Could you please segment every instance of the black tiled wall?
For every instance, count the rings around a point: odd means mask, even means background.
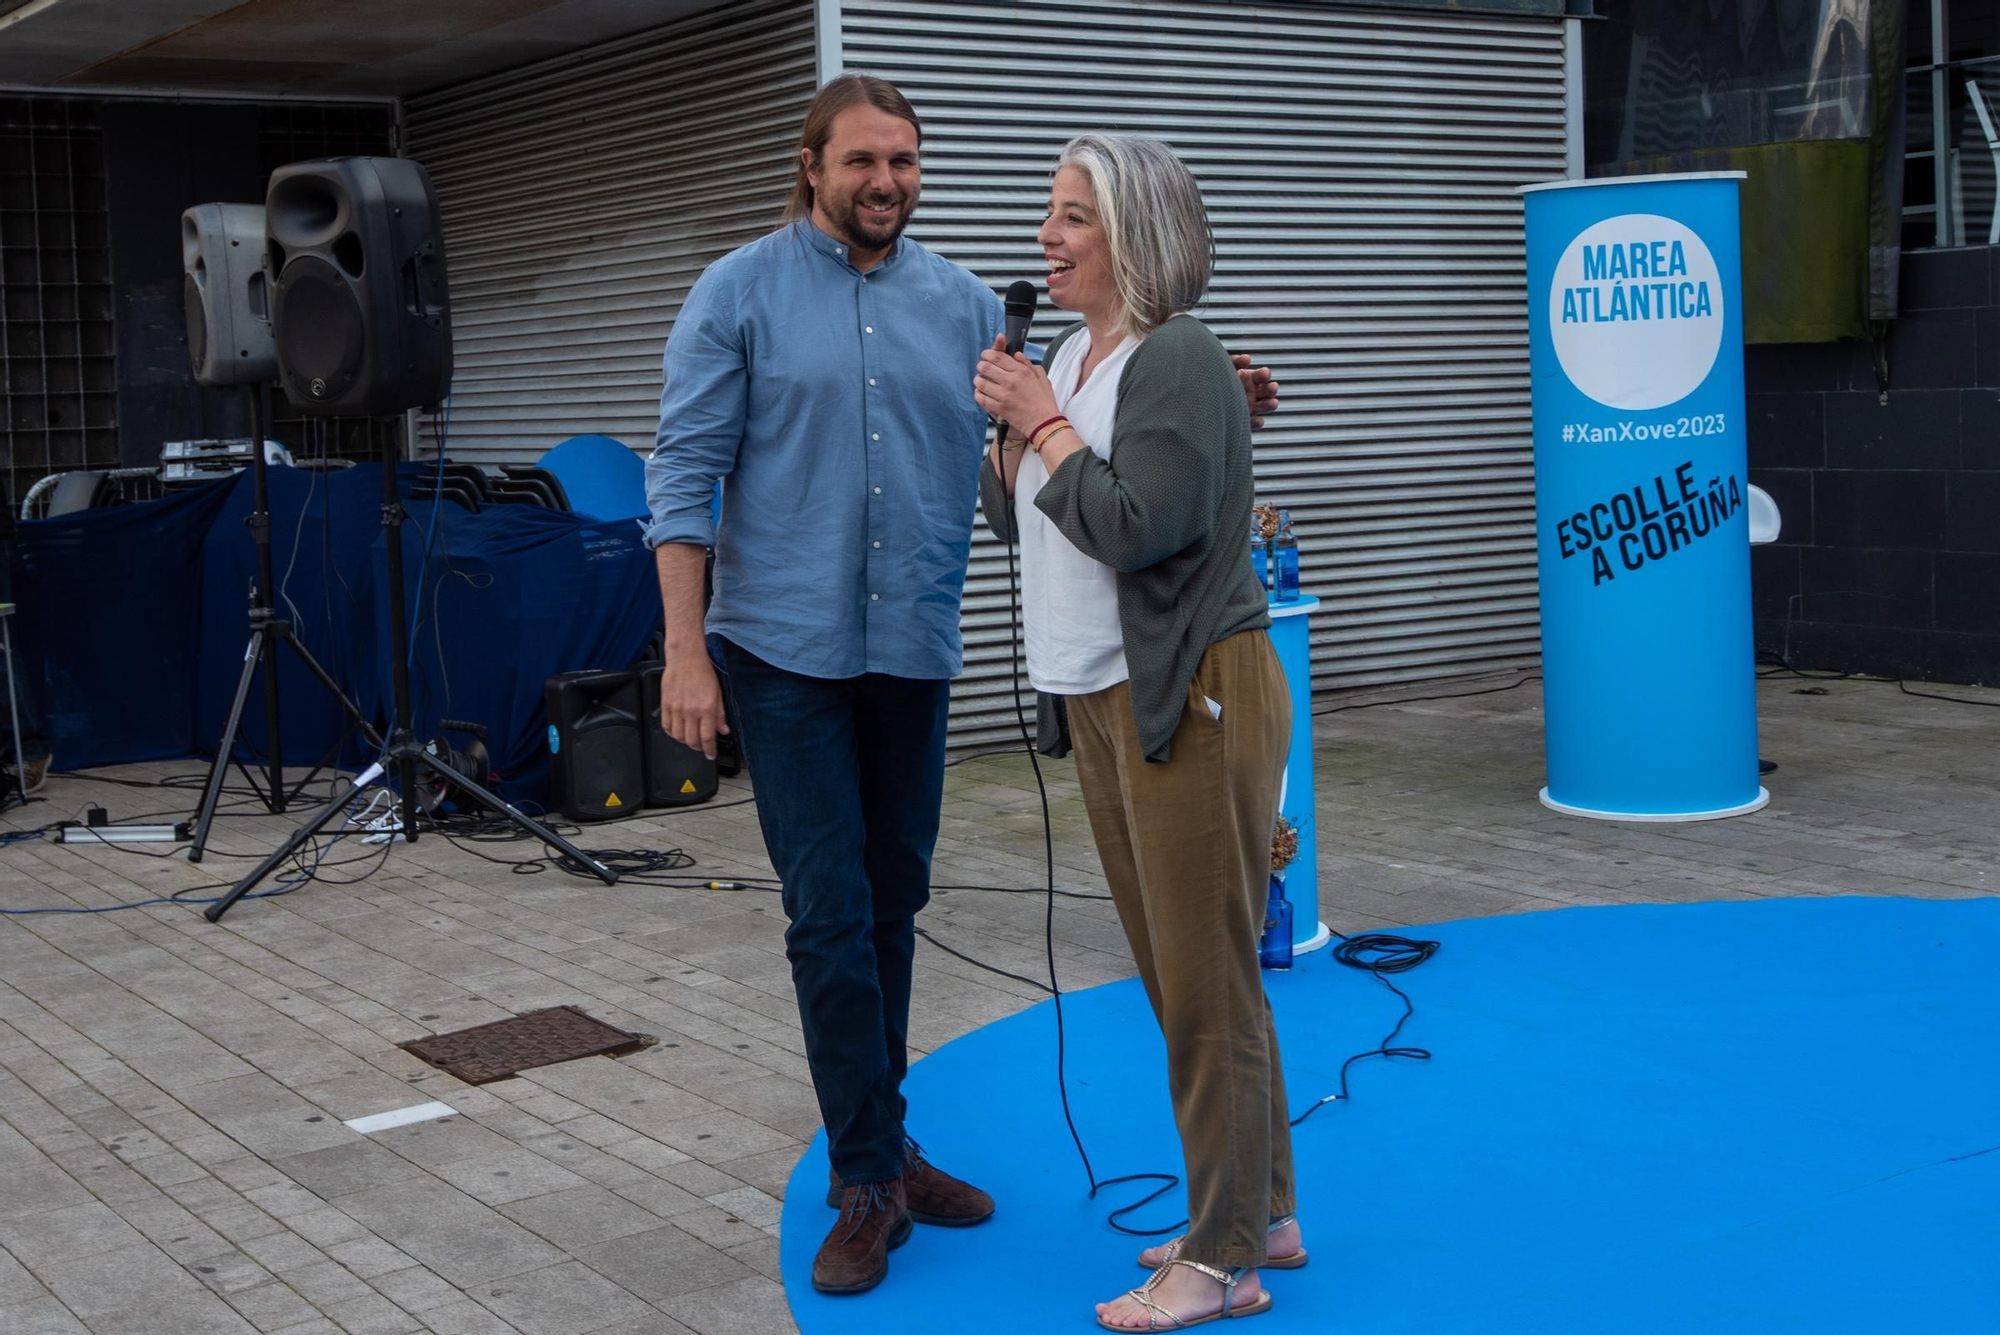
[[[1773,495],[1784,520],[1779,542],[1752,548],[1754,610],[1758,648],[1795,665],[1969,684],[2000,685],[2000,247],[1907,253],[1902,262],[1902,313],[1888,339],[1886,401],[1873,348],[1861,344],[1754,346],[1745,350],[1751,481]]]

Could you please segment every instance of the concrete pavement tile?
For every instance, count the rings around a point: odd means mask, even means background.
[[[370,1141],[426,1169],[511,1149],[507,1139],[462,1116],[454,1116],[377,1132],[370,1136]]]
[[[670,1166],[657,1174],[660,1178],[704,1198],[746,1185],[707,1163],[692,1159],[686,1163]]]
[[[334,1245],[369,1237],[368,1231],[336,1207],[326,1207],[293,1217],[285,1221],[292,1231],[324,1250],[330,1250]]]
[[[270,1270],[282,1274],[298,1271],[327,1261],[328,1255],[321,1248],[294,1232],[285,1231],[246,1241],[242,1247],[242,1251]]]
[[[0,1156],[0,1177],[7,1182],[7,1190],[0,1194],[0,1219],[46,1212],[53,1209],[90,1203],[93,1195],[60,1166],[20,1138],[14,1137],[19,1146],[18,1151]],[[8,1130],[0,1125],[0,1134]]]
[[[426,1311],[423,1316],[426,1326],[437,1335],[524,1335],[519,1329],[471,1299],[465,1299],[455,1303]]]
[[[286,1231],[285,1225],[253,1206],[244,1203],[218,1210],[198,1212],[205,1223],[223,1236],[240,1245],[250,1241]]]
[[[750,1225],[761,1228],[777,1225],[782,1212],[782,1201],[756,1188],[746,1186],[715,1194],[707,1198],[710,1204]]]
[[[782,1283],[780,1263],[779,1239],[774,1234],[725,1248],[730,1256],[750,1267],[765,1278]]]
[[[98,1201],[0,1221],[0,1243],[23,1264],[34,1270],[52,1263],[100,1254],[145,1243],[144,1236],[110,1207]]]
[[[244,1203],[240,1194],[218,1179],[211,1178],[173,1186],[165,1189],[165,1194],[191,1211],[202,1214],[239,1206]]]
[[[562,1253],[498,1213],[440,1180],[428,1178],[371,1189],[342,1199],[342,1209],[383,1239],[400,1248],[451,1282],[465,1286],[483,1279],[518,1273],[563,1260]]]
[[[434,1169],[436,1175],[480,1201],[495,1206],[588,1185],[582,1177],[528,1150],[509,1145],[505,1152],[488,1154],[439,1166]]]
[[[417,1266],[414,1258],[382,1240],[370,1237],[362,1237],[329,1247],[326,1254],[361,1279],[372,1282],[381,1276]]]
[[[758,1274],[732,1282],[687,1293],[661,1304],[670,1315],[701,1335],[786,1335],[797,1331],[780,1284]]]
[[[589,1335],[696,1335],[688,1327],[661,1312],[654,1310],[649,1315],[631,1320],[621,1321],[592,1331]]]
[[[332,1201],[350,1193],[400,1182],[421,1175],[422,1170],[401,1156],[367,1139],[356,1138],[347,1144],[291,1156],[274,1161],[274,1167],[324,1200]]]
[[[752,1273],[740,1261],[670,1224],[650,1231],[580,1249],[575,1256],[602,1275],[646,1299],[665,1306],[665,1300],[700,1289],[731,1282]]]
[[[226,1295],[230,1306],[262,1332],[270,1332],[318,1318],[319,1312],[293,1289],[280,1281]]]
[[[368,1286],[334,1262],[328,1261],[285,1274],[284,1280],[319,1311],[323,1312],[335,1304],[373,1292]]]
[[[700,1206],[674,1217],[674,1224],[715,1247],[723,1249],[755,1240],[765,1234],[763,1229],[726,1210],[705,1202]]]
[[[606,1147],[605,1152],[625,1162],[649,1172],[657,1172],[667,1167],[688,1161],[694,1157],[643,1135],[636,1135]]]
[[[256,1327],[239,1314],[223,1299],[212,1294],[202,1293],[197,1295],[155,1299],[111,1312],[88,1316],[92,1335],[214,1335],[256,1335]]]
[[[213,1175],[237,1192],[245,1194],[285,1183],[290,1180],[269,1162],[238,1146],[238,1153],[212,1168]]]
[[[199,1280],[148,1242],[142,1240],[136,1244],[97,1254],[33,1265],[37,1277],[74,1312],[88,1321],[98,1315],[180,1297],[206,1295]]]
[[[50,1157],[56,1166],[85,1188],[91,1196],[104,1201],[121,1202],[139,1202],[155,1196],[165,1189],[170,1193],[196,1185],[200,1179],[192,1179],[187,1183],[170,1184],[164,1188],[147,1181],[142,1175],[93,1142],[72,1150],[58,1152]]]
[[[804,1141],[795,1145],[723,1162],[718,1166],[723,1172],[756,1188],[782,1202],[792,1174],[806,1147]]]
[[[402,1335],[423,1329],[423,1323],[379,1294],[371,1293],[336,1303],[326,1309],[326,1314],[351,1335]]]
[[[0,1308],[19,1305],[47,1297],[48,1292],[19,1261],[6,1251],[0,1251]]]
[[[170,1256],[183,1263],[236,1250],[236,1246],[201,1222],[198,1218],[174,1201],[164,1198],[158,1201],[134,1206],[116,1206],[119,1214]]]
[[[423,1266],[412,1266],[375,1277],[370,1282],[372,1287],[406,1311],[419,1314],[463,1300],[465,1292]]]
[[[612,1189],[643,1180],[649,1175],[645,1171],[617,1157],[558,1131],[519,1142],[521,1146],[548,1161],[562,1166],[582,1178]]]
[[[711,1096],[718,1104],[782,1133],[791,1140],[808,1140],[820,1128],[822,1121],[815,1091],[810,1084],[777,1075],[768,1075],[726,1085],[711,1092]],[[1005,1013],[1011,1014],[1019,1005],[1010,1003]],[[745,1153],[765,1152],[776,1145]]]
[[[91,1335],[90,1330],[58,1300],[50,1296],[23,1303],[0,1306],[0,1330],[9,1335]]]
[[[170,1150],[135,1160],[132,1167],[155,1186],[165,1187],[199,1180],[210,1176],[208,1170],[190,1158],[175,1151]]]
[[[684,1188],[656,1177],[650,1177],[641,1182],[625,1184],[616,1189],[616,1195],[662,1218],[669,1219],[701,1207],[704,1203],[703,1198]]]
[[[246,1148],[231,1138],[219,1132],[205,1130],[188,1136],[176,1136],[174,1142],[181,1151],[231,1185],[237,1185],[235,1178],[221,1170],[234,1166],[241,1172],[246,1171],[251,1164],[262,1166]]]
[[[213,1292],[226,1296],[269,1283],[273,1278],[272,1273],[256,1260],[242,1252],[233,1252],[200,1260],[185,1267]]]
[[[275,1218],[285,1220],[326,1207],[326,1201],[315,1192],[289,1179],[282,1179],[274,1184],[244,1191],[246,1201]]]
[[[735,1112],[719,1108],[714,1111],[680,1120],[656,1132],[658,1139],[699,1159],[734,1159],[796,1143],[798,1138]]]
[[[588,1245],[657,1228],[663,1217],[595,1185],[587,1184],[498,1206],[500,1212],[537,1235],[572,1253]],[[696,1206],[698,1199],[687,1197]]]
[[[472,1294],[478,1302],[531,1335],[582,1335],[618,1321],[636,1321],[655,1314],[653,1307],[582,1263],[572,1261],[478,1285]]]

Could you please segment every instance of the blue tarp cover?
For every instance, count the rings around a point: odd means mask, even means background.
[[[252,479],[247,473],[162,500],[21,524],[16,554],[17,648],[38,685],[57,767],[65,769],[212,753],[223,729],[249,637],[248,605],[257,558],[244,521],[252,509]],[[406,606],[415,624],[411,673],[416,735],[428,740],[441,717],[483,723],[501,791],[512,799],[545,803],[549,776],[542,683],[560,670],[628,667],[660,620],[653,562],[633,519],[602,523],[529,505],[490,506],[475,515],[451,503],[409,502],[410,483],[427,465],[400,465]],[[387,565],[379,466],[365,465],[332,474],[268,471],[277,613],[379,729],[387,725],[392,683]],[[283,760],[289,768],[316,764],[342,741],[342,711],[288,649],[279,658]],[[267,739],[260,682],[246,707],[238,754],[263,754]],[[357,736],[338,756],[350,766],[369,759]]]

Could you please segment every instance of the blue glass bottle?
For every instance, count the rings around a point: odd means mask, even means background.
[[[1257,579],[1260,589],[1269,591],[1270,579],[1268,565],[1268,547],[1262,532],[1261,523],[1253,514],[1250,526],[1250,548],[1252,569]]]
[[[1267,969],[1290,969],[1293,965],[1293,907],[1284,894],[1284,880],[1274,873],[1270,879],[1265,922],[1259,948],[1260,965]]]
[[[1300,596],[1298,555],[1296,539],[1292,532],[1288,509],[1279,509],[1279,528],[1271,543],[1271,557],[1273,580],[1272,591],[1277,602],[1297,601]]]

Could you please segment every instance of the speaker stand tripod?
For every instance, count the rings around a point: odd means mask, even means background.
[[[409,627],[406,620],[401,531],[405,512],[398,494],[394,446],[384,450],[382,520],[386,537],[392,666],[393,713],[389,743],[379,758],[355,779],[352,789],[330,800],[221,898],[203,912],[209,922],[217,922],[235,903],[320,832],[360,792],[393,772],[400,792],[400,831],[409,843],[417,840],[416,772],[420,768],[506,818],[522,831],[575,861],[607,885],[617,883],[616,873],[476,782],[452,769],[447,763],[414,740],[409,677]],[[441,495],[433,503],[447,504]]]
[[[253,679],[262,671],[267,743],[264,789],[257,795],[272,814],[284,814],[289,798],[297,796],[327,762],[325,758],[287,795],[282,764],[281,714],[277,673],[279,646],[288,646],[344,711],[351,731],[358,730],[376,750],[383,744],[357,706],[299,640],[290,622],[275,616],[267,464],[265,456],[261,385],[246,383],[252,444],[253,510],[245,521],[256,549],[256,575],[250,593],[250,636],[238,683],[204,791],[189,852],[190,862],[202,861],[226,773],[231,764]]]

